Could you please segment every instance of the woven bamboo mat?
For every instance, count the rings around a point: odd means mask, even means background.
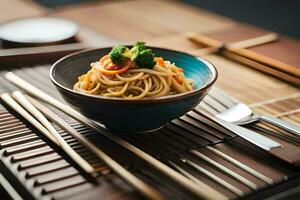
[[[215,189],[231,199],[247,197],[249,199],[257,199],[272,195],[276,192],[286,190],[280,184],[291,185],[299,176],[298,170],[250,144],[229,132],[217,128],[198,114],[201,106],[183,116],[170,122],[161,130],[147,134],[140,134],[129,136],[121,136],[125,140],[164,163],[175,169],[173,164],[189,173],[195,178],[202,181],[207,185]],[[99,185],[91,185],[82,173],[74,169],[74,164],[67,156],[50,145],[43,137],[21,118],[10,110],[0,106],[0,143],[1,147],[0,156],[6,166],[36,199],[93,199],[105,194],[107,199],[134,199],[138,197],[130,187],[121,181],[119,177],[105,166],[102,161],[97,158],[82,145],[68,134],[55,125],[59,132],[70,145],[99,171]],[[54,109],[60,116],[81,133],[93,141],[98,147],[102,149],[142,180],[154,187],[169,199],[197,199],[182,189],[179,185],[124,149],[110,141],[98,132],[91,130],[75,120]],[[55,97],[61,99],[49,79],[49,65],[41,65],[12,69],[17,75]],[[7,68],[0,72],[0,92],[15,91],[17,88],[5,80],[3,76]],[[215,88],[210,93],[208,97],[220,96],[221,91]],[[196,168],[184,163],[182,159],[196,164]],[[257,132],[264,134],[263,130]],[[226,96],[227,100],[232,98]]]

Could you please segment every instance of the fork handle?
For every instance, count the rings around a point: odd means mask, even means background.
[[[286,130],[299,137],[300,137],[300,127],[288,122],[282,120],[274,117],[269,116],[265,116],[261,115],[262,116],[256,116],[258,119],[266,122],[281,128]]]
[[[271,139],[246,128],[228,122],[213,116],[205,112],[201,112],[201,113],[197,111],[197,113],[210,120],[216,123],[226,129],[232,132],[246,140],[251,143],[267,151],[270,151],[272,148],[281,147],[281,144],[280,144],[274,140]]]

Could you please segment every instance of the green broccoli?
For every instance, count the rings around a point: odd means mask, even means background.
[[[129,51],[127,47],[123,45],[115,45],[112,49],[109,54],[110,58],[114,64],[121,64],[123,61],[128,60],[131,58],[126,55],[127,54],[125,53]]]
[[[151,49],[147,49],[147,48],[144,42],[136,42],[136,44],[129,50],[126,46],[122,45],[117,45],[113,47],[109,54],[109,55],[111,59],[114,64],[120,64],[125,61],[130,59],[131,60],[135,62],[137,66],[147,68],[152,68],[155,66],[154,55]]]
[[[130,49],[130,52],[133,54],[137,54],[137,53],[142,51],[143,50],[147,49],[145,45],[145,42],[136,42],[134,46]]]
[[[152,69],[155,66],[156,62],[154,60],[154,54],[153,54],[151,49],[145,49],[141,51],[138,51],[138,53],[134,55],[133,60],[139,67],[148,68]]]
[[[147,48],[144,42],[136,42],[136,44],[132,47],[130,51],[132,54],[131,60],[132,60],[140,67],[149,68],[153,68],[155,64],[154,58],[154,54],[153,54],[151,49],[147,49]]]

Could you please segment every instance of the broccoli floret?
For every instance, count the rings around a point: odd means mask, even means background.
[[[151,49],[147,49],[147,48],[144,42],[138,42],[129,50],[126,46],[122,45],[117,45],[113,47],[109,54],[109,55],[111,59],[114,64],[120,64],[125,61],[130,59],[135,62],[137,66],[147,68],[153,68],[156,62],[154,60],[154,55]]]
[[[126,55],[127,50],[128,51],[129,51],[127,47],[123,45],[115,45],[112,49],[109,54],[110,58],[114,64],[121,64],[123,61],[131,59]]]
[[[144,42],[136,42],[134,46],[131,48],[130,53],[132,53],[132,55],[131,60],[132,60],[140,67],[149,68],[153,68],[155,64],[154,58],[154,54],[152,53],[151,49],[147,49],[147,48]]]
[[[136,52],[138,53],[134,55],[133,60],[139,67],[149,68],[151,69],[155,66],[156,62],[154,60],[154,55],[151,50],[152,49],[145,49],[141,51]]]
[[[134,46],[131,48],[130,52],[133,54],[137,54],[137,53],[142,51],[146,49],[147,49],[145,45],[145,42],[136,42]]]

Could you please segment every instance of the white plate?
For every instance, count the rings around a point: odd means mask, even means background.
[[[0,38],[7,41],[21,43],[37,43],[35,44],[50,43],[65,40],[74,36],[78,32],[78,28],[76,24],[70,21],[58,18],[46,17],[40,17],[38,18],[28,18],[16,20],[5,23],[0,26]]]

